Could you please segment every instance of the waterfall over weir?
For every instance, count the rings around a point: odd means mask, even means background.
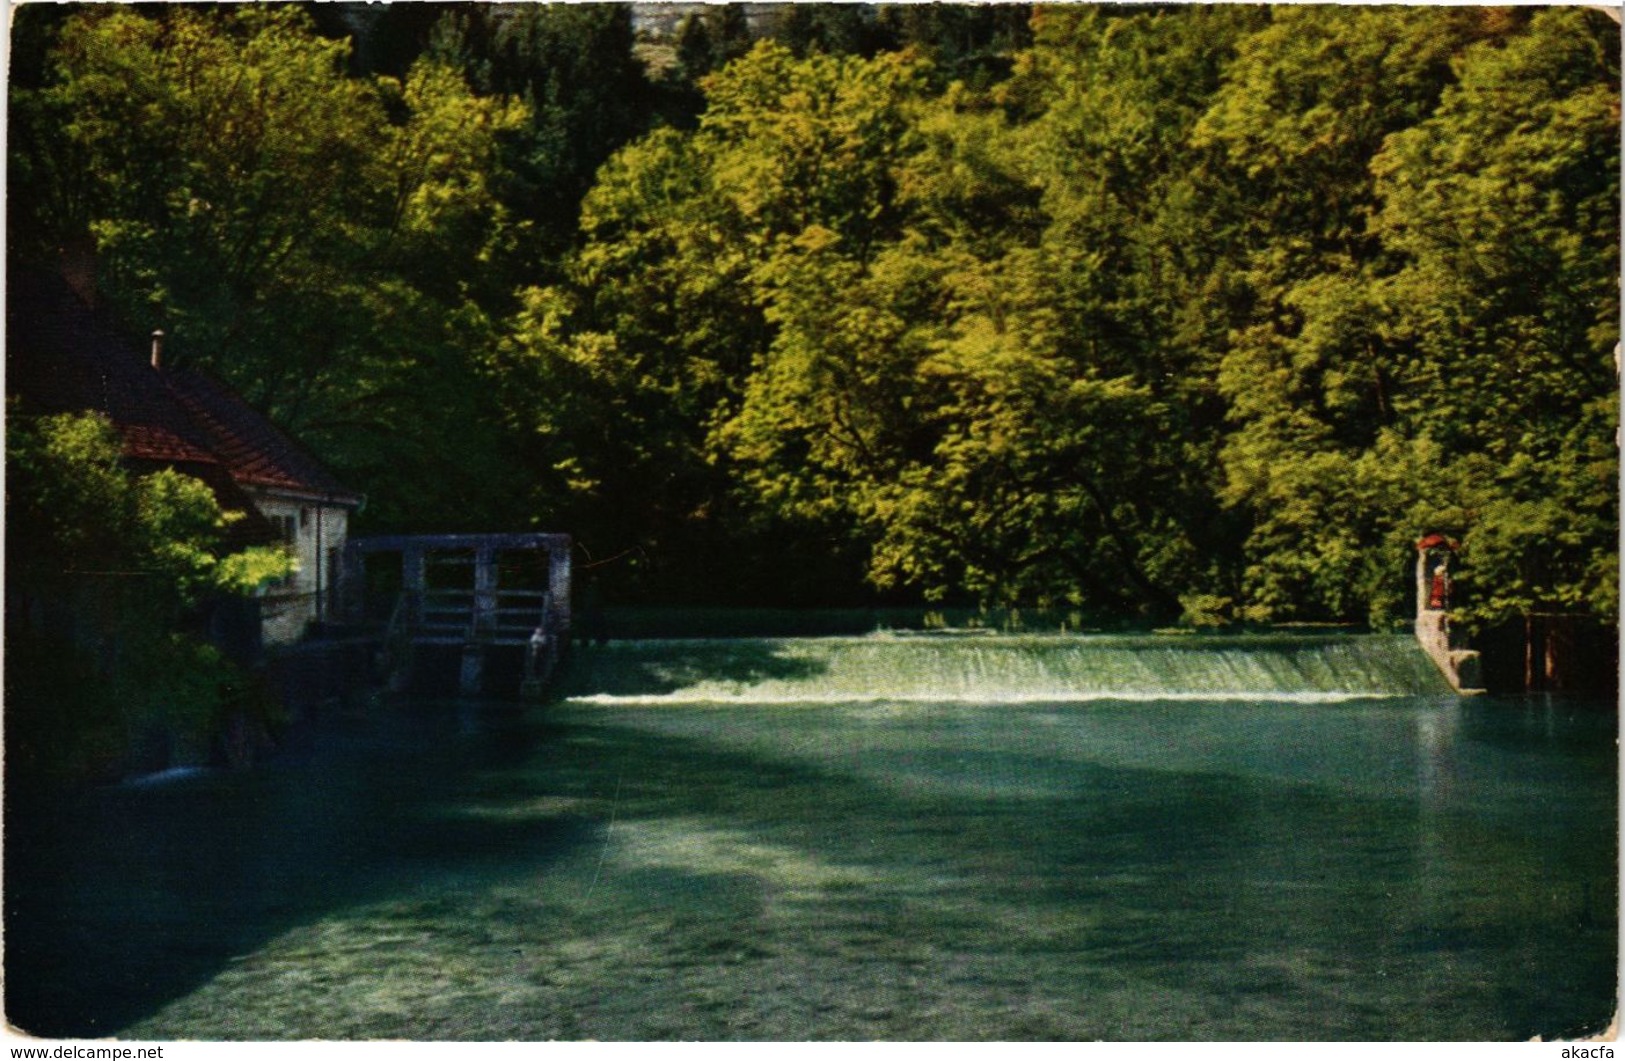
[[[577,703],[841,703],[895,701],[990,703],[1081,702],[1096,700],[1266,700],[1314,702],[1450,693],[1449,687],[1413,639],[1403,635],[1259,636],[1255,637],[878,634],[837,638],[626,641],[577,651],[558,692]]]

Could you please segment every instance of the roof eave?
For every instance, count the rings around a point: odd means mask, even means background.
[[[237,479],[238,484],[245,492],[305,503],[312,503],[358,510],[365,505],[365,495],[346,492],[331,492],[255,482],[251,480]]]

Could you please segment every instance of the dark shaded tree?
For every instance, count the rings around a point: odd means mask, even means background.
[[[564,250],[574,238],[580,201],[603,163],[618,148],[647,129],[656,100],[641,63],[635,56],[631,9],[625,4],[563,4],[483,5],[454,6],[442,16],[433,33],[428,54],[460,70],[480,95],[524,105],[529,121],[502,136],[504,180],[497,193],[513,217],[528,228],[522,259],[510,267],[518,274],[533,271]]]

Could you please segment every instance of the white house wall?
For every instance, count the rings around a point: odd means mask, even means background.
[[[256,508],[271,522],[280,526],[282,520],[291,520],[295,530],[292,545],[298,568],[287,582],[268,588],[262,601],[262,639],[268,645],[286,644],[302,638],[309,623],[321,617],[318,610],[332,607],[332,592],[338,581],[337,560],[347,539],[349,511],[346,507],[256,493],[253,497]]]

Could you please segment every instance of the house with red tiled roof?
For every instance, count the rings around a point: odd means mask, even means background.
[[[208,483],[223,508],[246,514],[230,531],[234,547],[282,541],[298,560],[298,571],[280,583],[265,588],[261,602],[262,638],[271,645],[299,639],[310,622],[326,618],[335,606],[336,588],[350,517],[364,503],[363,495],[345,486],[292,439],[220,383],[203,374],[163,365],[161,334],[155,333],[150,349],[127,338],[83,290],[54,275],[32,274],[7,278],[6,391],[27,414],[95,411],[105,415],[121,435],[125,462],[139,471],[170,467]]]

